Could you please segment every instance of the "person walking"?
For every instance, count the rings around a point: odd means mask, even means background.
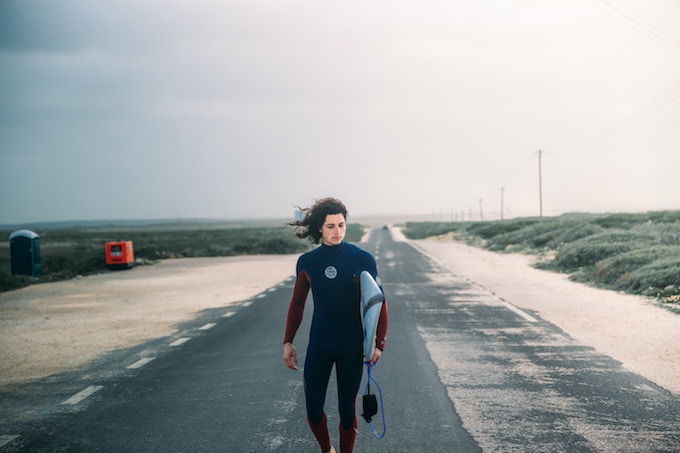
[[[331,372],[335,365],[340,420],[339,425],[339,439],[340,453],[352,453],[358,429],[356,413],[356,399],[362,378],[364,357],[372,365],[378,361],[385,347],[388,322],[387,302],[383,302],[376,333],[375,351],[363,351],[363,332],[360,308],[360,293],[359,276],[364,269],[370,273],[382,289],[375,259],[371,254],[352,244],[345,242],[347,210],[342,201],[332,198],[324,198],[316,201],[313,207],[302,209],[305,218],[288,223],[296,228],[296,235],[320,246],[300,256],[296,266],[296,279],[286,321],[283,358],[286,366],[293,370],[298,370],[298,357],[293,341],[301,323],[306,300],[311,288],[314,306],[303,374],[307,421],[322,451],[335,453],[330,438],[324,405]]]

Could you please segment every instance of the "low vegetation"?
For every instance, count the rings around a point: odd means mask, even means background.
[[[189,223],[161,224],[129,227],[121,226],[74,227],[58,229],[33,229],[40,237],[40,248],[42,275],[38,278],[21,275],[11,275],[9,240],[0,244],[0,292],[15,289],[35,283],[64,280],[83,275],[108,272],[105,259],[105,243],[113,241],[133,241],[135,265],[151,264],[159,260],[172,258],[228,256],[262,254],[296,254],[309,250],[312,246],[308,240],[301,240],[294,236],[292,229],[284,226],[283,221],[276,224],[270,222],[266,224],[258,223],[246,224],[233,222],[229,223]],[[359,241],[364,233],[360,224],[348,224],[347,241]],[[0,237],[9,238],[11,231],[0,231]]]
[[[569,274],[573,280],[628,293],[656,297],[667,303],[680,303],[680,211],[663,211],[637,214],[569,214],[547,218],[526,218],[484,222],[429,222],[407,223],[404,233],[410,240],[449,234],[466,243],[499,252],[517,252],[536,255],[540,258],[536,264],[539,268]]]

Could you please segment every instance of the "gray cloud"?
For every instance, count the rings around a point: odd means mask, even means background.
[[[498,205],[500,185],[506,186],[506,206],[514,214],[534,214],[537,206],[536,150],[544,149],[546,211],[677,208],[677,180],[670,169],[677,168],[679,102],[671,101],[679,92],[680,61],[673,47],[659,44],[598,8],[599,3],[513,1],[509,2],[345,2],[337,4],[309,1],[123,1],[114,2],[5,0],[0,9],[0,223],[60,219],[118,217],[236,217],[289,215],[292,206],[329,193],[345,196],[354,213],[451,213],[476,208],[481,197],[489,208]],[[668,30],[677,29],[677,3],[630,2],[639,15]],[[33,174],[30,191],[16,193],[26,174]],[[631,122],[655,104],[659,108]]]

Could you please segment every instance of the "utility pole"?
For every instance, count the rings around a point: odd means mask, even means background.
[[[541,219],[543,215],[542,184],[542,155],[543,151],[542,150],[538,150],[538,157],[539,179],[539,205],[540,203],[539,210],[540,215]]]
[[[503,220],[504,212],[504,187],[501,187],[501,204],[500,215],[500,219]]]
[[[480,213],[480,221],[483,221],[483,214],[482,203],[482,199],[479,199]]]

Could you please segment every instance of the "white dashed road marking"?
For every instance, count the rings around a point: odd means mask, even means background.
[[[62,404],[74,405],[77,404],[85,399],[102,388],[104,386],[90,386],[79,392],[70,398],[61,403]]]
[[[190,339],[189,337],[182,337],[169,344],[169,346],[174,347],[182,345]]]
[[[197,329],[200,330],[208,330],[216,326],[216,323],[208,323]]]
[[[127,369],[136,369],[140,368],[155,359],[153,358],[155,357],[149,357],[147,358],[143,358],[139,360],[131,365],[128,366]]]

